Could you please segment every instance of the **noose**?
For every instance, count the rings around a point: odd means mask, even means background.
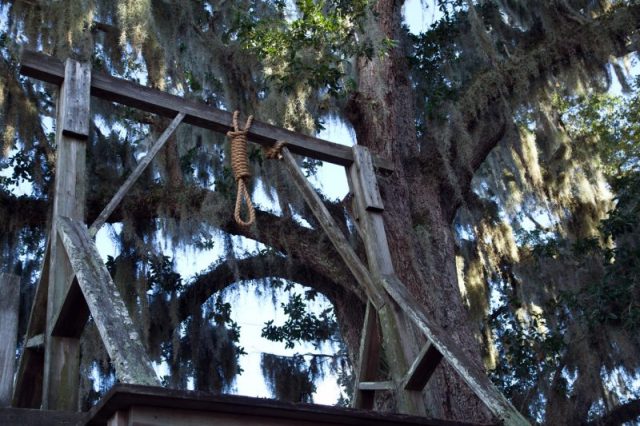
[[[231,139],[231,165],[237,185],[237,192],[234,215],[234,219],[238,225],[248,227],[255,221],[255,210],[248,192],[246,182],[251,176],[247,152],[247,134],[253,120],[253,116],[249,115],[243,130],[239,130],[238,121],[239,111],[234,111],[232,123],[234,130],[227,132],[227,136]],[[248,218],[245,222],[241,217],[241,205],[244,197],[248,213]]]
[[[247,189],[247,181],[251,176],[249,165],[247,150],[247,134],[251,126],[253,119],[252,115],[248,116],[244,129],[239,129],[238,122],[239,111],[233,112],[232,125],[234,130],[227,132],[227,136],[231,139],[231,166],[237,185],[237,193],[234,214],[234,219],[238,225],[247,227],[253,224],[255,220],[255,210]],[[286,143],[285,141],[278,141],[271,147],[264,149],[266,159],[282,159],[281,152]],[[248,216],[248,220],[244,221],[240,215],[242,202],[243,198],[247,206]]]

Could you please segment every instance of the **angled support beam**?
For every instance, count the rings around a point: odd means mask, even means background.
[[[181,112],[185,112],[185,123],[223,133],[229,131],[232,120],[231,113],[207,105],[201,102],[188,100],[121,79],[99,73],[94,73],[91,84],[91,95],[167,117],[174,117]],[[350,165],[353,161],[352,151],[349,147],[330,142],[277,127],[255,120],[248,135],[250,141],[269,147],[279,140],[286,140],[291,151],[296,154],[345,166]],[[31,51],[24,51],[21,57],[21,74],[55,84],[61,84],[64,74],[64,65],[58,60],[50,56]],[[375,158],[375,166],[383,170],[392,171],[391,161],[381,158]]]
[[[120,203],[126,194],[165,144],[185,117],[185,113],[179,112],[151,148],[147,154],[138,164],[135,169],[119,189],[91,226],[89,229],[89,235],[93,238]]]
[[[301,193],[305,201],[327,235],[332,243],[360,286],[363,288],[371,302],[377,310],[381,309],[385,302],[383,293],[376,284],[371,276],[370,272],[357,255],[320,198],[300,169],[293,156],[286,146],[282,150],[283,163],[291,176],[294,184]]]
[[[422,391],[428,382],[436,368],[439,364],[442,358],[442,354],[429,342],[427,342],[409,369],[402,385],[405,390]]]
[[[20,277],[12,274],[0,273],[0,370],[0,408],[10,406],[13,390],[18,329],[20,285]]]
[[[67,253],[76,276],[78,285],[82,292],[109,355],[115,368],[117,378],[123,383],[150,385],[156,385],[160,384],[144,347],[132,321],[125,305],[84,224],[66,217],[60,217],[57,223],[57,230],[62,243]]]
[[[487,407],[490,411],[506,425],[529,425],[529,423],[492,383],[486,375],[482,368],[471,360],[462,349],[457,346],[441,328],[430,319],[424,310],[407,291],[405,285],[394,275],[384,276],[382,282],[386,291],[425,335],[434,347],[460,376]]]

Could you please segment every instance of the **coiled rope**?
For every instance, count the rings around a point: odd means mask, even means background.
[[[234,218],[237,224],[241,226],[250,226],[255,220],[255,210],[247,190],[246,182],[251,176],[248,159],[247,150],[247,134],[251,126],[253,119],[252,115],[249,116],[243,130],[239,129],[238,122],[239,111],[235,111],[233,115],[232,123],[234,130],[227,132],[227,136],[231,139],[231,165],[237,185],[237,193],[234,214]],[[241,205],[244,197],[248,213],[248,218],[245,222],[241,217]]]
[[[234,111],[232,121],[233,131],[227,132],[227,136],[231,139],[231,166],[237,185],[237,193],[234,214],[234,219],[238,225],[247,227],[253,224],[255,220],[255,210],[248,192],[246,182],[251,176],[249,165],[247,150],[247,134],[251,126],[253,119],[252,115],[249,116],[243,130],[239,129],[238,122],[239,111]],[[286,145],[286,141],[278,141],[271,147],[263,149],[266,159],[282,159],[281,149]],[[241,218],[241,207],[243,198],[247,206],[248,216],[247,222]]]

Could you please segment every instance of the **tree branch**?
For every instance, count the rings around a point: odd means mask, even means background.
[[[640,399],[637,399],[618,406],[611,411],[595,421],[588,423],[588,425],[599,426],[616,426],[628,422],[634,421],[640,417]]]
[[[450,178],[439,178],[444,187],[440,193],[453,194],[452,189],[445,186],[455,184],[461,190],[456,192],[464,197],[469,192],[472,177],[491,151],[510,129],[513,124],[512,111],[531,100],[551,78],[580,64],[607,64],[611,56],[623,56],[635,50],[633,43],[628,43],[628,39],[640,26],[640,4],[616,9],[595,20],[579,24],[572,20],[566,20],[565,25],[557,25],[560,33],[547,36],[536,47],[524,46],[519,54],[514,54],[495,68],[478,75],[451,107],[451,111],[460,111],[459,119],[450,136],[451,146],[447,152],[438,149],[434,132],[428,135],[429,140],[421,158],[424,170],[433,170],[441,174],[448,164],[457,181],[452,183]],[[606,39],[613,40],[612,50],[602,49],[603,34],[607,35]],[[451,205],[449,216],[454,214],[462,199],[456,199]],[[470,135],[472,140],[471,146],[464,135]],[[426,127],[438,128],[437,122]]]

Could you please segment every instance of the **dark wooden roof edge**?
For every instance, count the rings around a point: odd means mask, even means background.
[[[114,77],[94,70],[92,74],[91,94],[97,97],[172,118],[182,111],[187,115],[183,122],[223,133],[227,132],[230,128],[232,114],[194,100],[189,100],[126,80]],[[255,120],[249,132],[249,139],[253,142],[266,146],[272,146],[276,141],[284,140],[292,153],[298,154],[348,167],[353,161],[353,155],[350,147],[294,132]],[[20,74],[54,84],[60,85],[64,78],[64,64],[56,58],[39,52],[24,50],[21,55]],[[379,169],[386,171],[393,171],[393,166],[390,160],[374,156],[374,165]]]
[[[137,385],[119,384],[112,388],[90,412],[87,425],[104,426],[115,412],[135,406],[170,409],[192,410],[251,416],[269,417],[278,419],[314,421],[340,425],[401,426],[414,425],[451,426],[478,425],[473,423],[440,420],[406,415],[360,410],[349,408],[312,404],[290,403],[270,399],[233,395],[219,395],[198,391],[189,391]]]
[[[0,408],[0,425],[40,426],[45,425],[68,426],[74,426],[85,423],[88,417],[86,412],[79,412],[57,411],[20,408],[6,408]]]

